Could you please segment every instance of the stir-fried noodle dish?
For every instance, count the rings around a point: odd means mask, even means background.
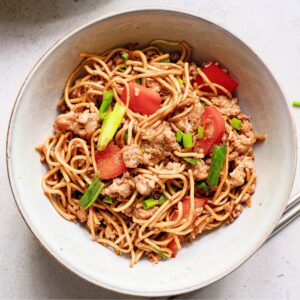
[[[70,76],[67,81],[62,98],[58,102],[59,114],[54,123],[54,132],[48,136],[43,144],[36,147],[41,155],[41,160],[48,168],[42,180],[42,186],[46,195],[59,214],[67,220],[81,223],[90,233],[93,240],[114,250],[117,255],[124,254],[131,257],[131,267],[143,257],[155,262],[175,257],[185,243],[193,241],[198,235],[234,221],[246,206],[251,207],[251,198],[255,190],[256,178],[253,149],[254,144],[265,139],[265,135],[254,132],[250,117],[242,112],[235,94],[239,84],[220,62],[194,62],[191,57],[193,49],[185,42],[173,42],[155,39],[145,49],[132,44],[100,54],[81,53],[83,60]]]

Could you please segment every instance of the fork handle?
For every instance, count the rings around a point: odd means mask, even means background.
[[[275,228],[271,234],[269,238],[273,237],[273,236],[281,230],[291,222],[298,216],[300,215],[300,192],[299,192],[292,196],[288,202],[286,209],[278,223]]]

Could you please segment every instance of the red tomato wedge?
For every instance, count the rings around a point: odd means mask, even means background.
[[[235,80],[218,66],[211,62],[210,62],[202,68],[201,69],[206,76],[207,76],[210,81],[224,87],[225,88],[232,93],[234,91],[235,91],[238,86],[238,82]],[[199,75],[196,76],[195,82],[199,85],[204,83],[203,78]],[[208,92],[212,90],[208,87],[204,87],[203,90]]]
[[[183,218],[188,218],[190,209],[190,197],[188,196],[186,196],[183,201]],[[198,197],[194,197],[194,209],[200,208],[204,206],[206,204],[207,198],[203,197],[202,198]]]
[[[111,179],[116,177],[122,174],[126,171],[126,166],[123,160],[121,153],[121,149],[116,145],[112,143],[111,143],[102,151],[96,151],[95,156],[96,163],[99,171],[100,171],[100,178],[103,179]]]
[[[176,257],[178,250],[175,240],[173,240],[169,242],[166,247],[172,251],[172,256],[170,257],[174,257],[172,258]]]
[[[190,207],[190,198],[191,197],[187,196],[183,199],[183,218],[187,219],[189,215]],[[203,197],[194,197],[194,209],[200,208],[205,206],[204,205],[206,204],[207,198]],[[172,252],[172,257],[176,257],[178,250],[175,240],[173,240],[167,244],[167,248],[171,250]],[[171,219],[171,220],[175,220],[177,217],[178,216],[176,211],[172,214]],[[194,222],[196,218],[196,216],[195,215],[193,221]]]
[[[219,144],[225,131],[225,122],[222,115],[215,106],[208,106],[206,107],[205,107],[204,111],[201,116],[201,123],[204,130],[204,137],[196,142],[195,148],[196,147],[198,147],[203,149],[204,154],[208,154],[212,151],[213,145],[218,144]]]
[[[130,81],[129,86],[130,97],[129,100],[129,108],[134,112],[142,114],[150,115],[157,111],[160,107],[161,102],[161,98],[159,94],[151,89]],[[122,100],[125,105],[126,103],[126,95],[127,97],[126,89],[124,88],[121,96],[121,100]]]

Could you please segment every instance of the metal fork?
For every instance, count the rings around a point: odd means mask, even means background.
[[[298,192],[290,198],[288,202],[285,210],[281,218],[275,228],[271,234],[268,239],[272,237],[286,226],[297,217],[300,216],[300,192]],[[168,300],[173,299],[179,299],[180,296],[173,296],[167,298]]]
[[[280,231],[298,216],[300,215],[300,192],[297,193],[289,199],[286,209],[278,223],[275,228],[271,234],[269,238],[270,238]]]

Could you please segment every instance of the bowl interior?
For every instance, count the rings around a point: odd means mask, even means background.
[[[81,276],[101,286],[129,294],[150,295],[168,295],[185,292],[201,287],[225,275],[238,266],[258,248],[273,228],[283,210],[292,184],[295,161],[295,141],[293,125],[284,97],[273,77],[258,57],[238,39],[214,24],[189,15],[173,12],[151,10],[127,13],[97,21],[74,32],[60,42],[42,58],[28,78],[21,92],[12,117],[8,143],[8,165],[12,187],[19,207],[28,225],[42,243],[58,260]],[[52,131],[52,125],[57,114],[56,105],[68,76],[80,61],[78,54],[82,51],[97,53],[132,42],[138,42],[142,45],[156,38],[172,40],[186,40],[194,49],[194,59],[198,61],[215,60],[222,62],[240,82],[238,94],[243,111],[252,116],[256,131],[267,133],[268,139],[255,147],[256,158],[255,163],[258,176],[257,188],[251,209],[246,209],[238,220],[230,226],[226,226],[199,238],[193,243],[184,247],[176,258],[156,265],[143,260],[133,268],[129,269],[129,259],[115,255],[108,249],[92,241],[88,232],[81,227],[65,220],[58,215],[43,193],[41,186],[41,178],[45,171],[45,167],[39,163],[39,155],[34,150],[34,145],[42,142]]]

